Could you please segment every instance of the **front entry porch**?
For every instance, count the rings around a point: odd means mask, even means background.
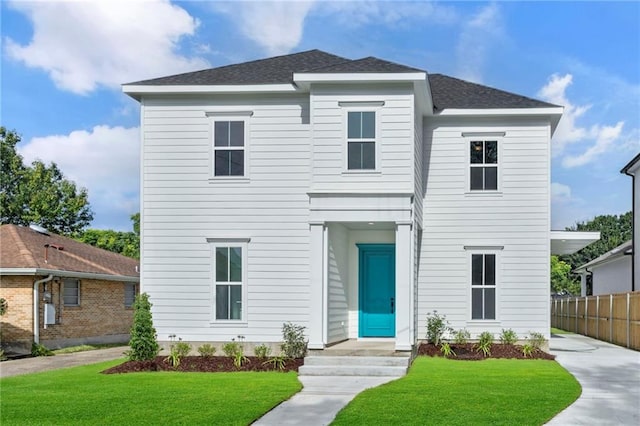
[[[411,218],[412,209],[411,198],[401,194],[385,195],[325,195],[311,198],[310,244],[311,288],[310,320],[308,329],[309,349],[331,351],[334,344],[345,341],[350,342],[370,338],[385,338],[387,344],[392,343],[394,351],[410,351],[415,343],[415,329],[413,310],[413,303],[415,299],[415,253],[416,231]]]

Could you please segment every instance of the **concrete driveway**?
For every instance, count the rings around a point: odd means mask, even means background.
[[[564,334],[560,335],[552,335],[550,343],[550,352],[556,356],[556,360],[574,376],[582,386],[582,393],[578,400],[549,422],[548,425],[640,425],[640,352],[635,351],[577,334]]]

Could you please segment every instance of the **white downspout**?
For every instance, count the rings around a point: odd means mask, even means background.
[[[51,273],[48,277],[38,280],[34,282],[33,293],[33,300],[34,304],[33,309],[33,313],[34,317],[33,322],[33,327],[34,343],[39,344],[39,285],[50,281],[53,279],[53,275]]]

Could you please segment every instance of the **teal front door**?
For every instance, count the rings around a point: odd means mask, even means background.
[[[359,251],[359,337],[395,337],[395,244],[357,244]]]

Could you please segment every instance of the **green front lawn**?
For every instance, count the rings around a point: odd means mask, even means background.
[[[441,358],[418,357],[414,362],[407,376],[393,382],[363,392],[338,414],[333,425],[365,425],[369,424],[404,425],[460,424],[465,425],[542,425],[577,399],[581,392],[581,387],[572,375],[555,362],[546,360],[523,360],[491,359],[479,361],[458,361]]]
[[[133,425],[154,424],[190,424],[247,425],[300,390],[301,386],[295,373],[263,372],[213,373],[185,373],[161,372],[106,375],[98,373],[123,361],[120,360],[35,374],[5,378],[1,380],[0,423],[4,426],[14,425],[111,424]]]

